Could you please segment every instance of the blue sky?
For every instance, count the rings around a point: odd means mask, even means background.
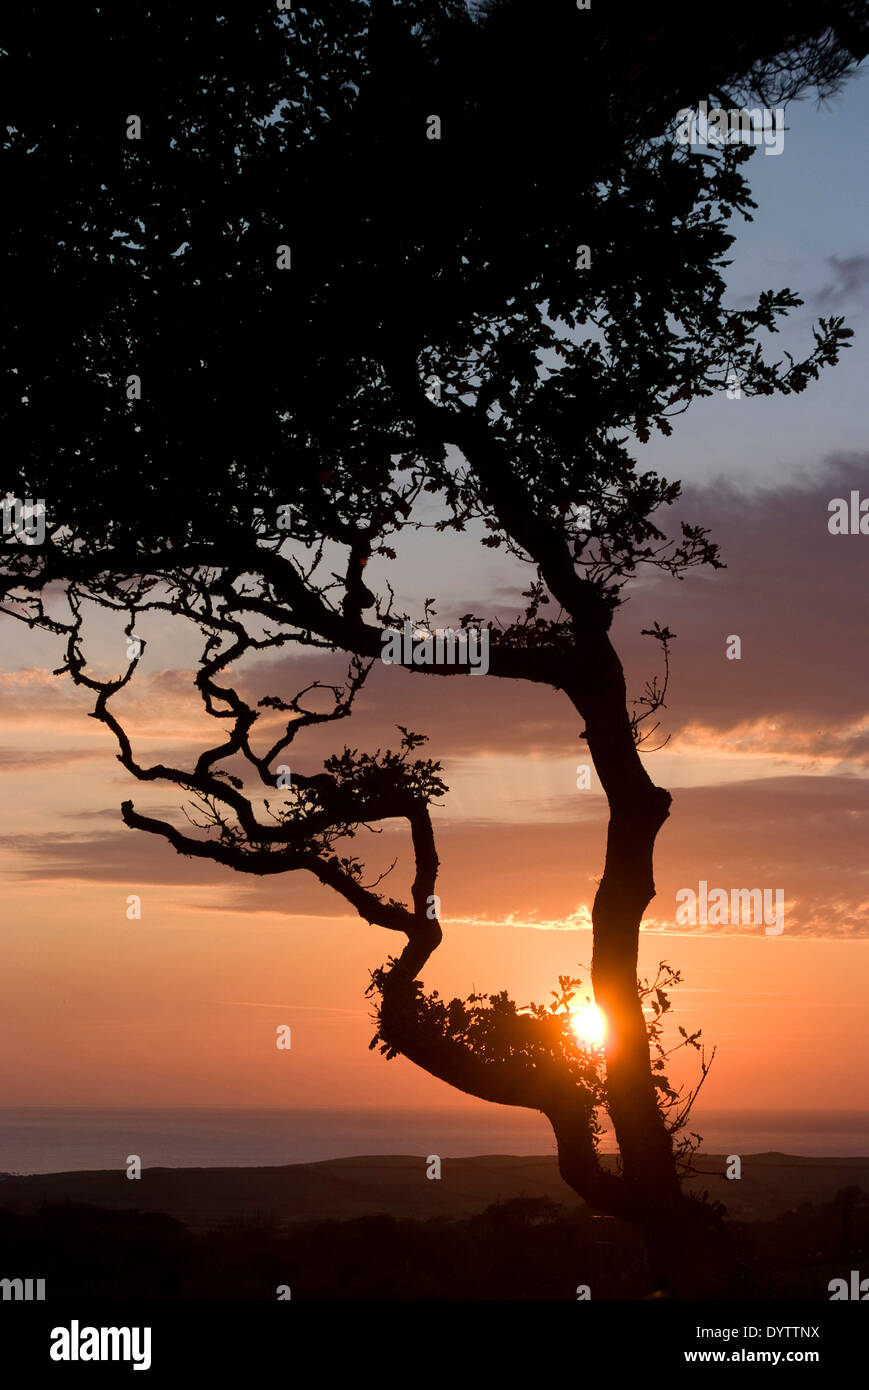
[[[869,68],[865,64],[838,95],[820,106],[815,98],[792,103],[787,110],[784,145],[780,156],[756,150],[746,168],[757,210],[752,223],[733,220],[736,236],[728,278],[732,307],[749,304],[760,290],[789,287],[806,301],[804,309],[792,312],[782,333],[767,342],[777,358],[783,345],[796,354],[807,355],[811,347],[810,324],[821,315],[844,314],[855,333],[851,349],[800,396],[731,401],[723,397],[697,402],[675,423],[672,438],[655,437],[638,455],[642,465],[687,482],[711,482],[720,474],[746,486],[769,488],[818,465],[825,455],[865,449],[867,437],[865,402],[869,372],[869,350],[864,330],[869,299],[869,164],[865,140],[869,127]],[[831,258],[846,259],[865,256],[863,291],[825,302],[822,291],[837,280]]]

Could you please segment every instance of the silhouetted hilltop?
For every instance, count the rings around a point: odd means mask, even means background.
[[[444,1161],[442,1179],[428,1180],[422,1158],[398,1156],[348,1159],[278,1168],[146,1170],[140,1181],[116,1172],[86,1172],[6,1178],[0,1185],[0,1277],[45,1279],[47,1298],[145,1299],[506,1300],[638,1299],[654,1289],[639,1233],[623,1222],[593,1212],[562,1186],[553,1160],[494,1156]],[[827,1299],[830,1280],[869,1266],[869,1160],[799,1159],[768,1153],[745,1157],[743,1180],[722,1180],[723,1160],[706,1155],[694,1186],[717,1200],[725,1183],[733,1236],[741,1252],[740,1271],[730,1297]]]
[[[519,1198],[545,1198],[571,1212],[585,1205],[560,1179],[555,1158],[500,1155],[443,1159],[441,1179],[427,1179],[425,1157],[398,1155],[345,1158],[288,1166],[231,1168],[144,1168],[141,1180],[127,1179],[125,1171],[83,1171],[6,1177],[0,1184],[0,1209],[26,1212],[46,1202],[74,1201],[115,1209],[165,1213],[196,1230],[264,1211],[278,1224],[387,1214],[398,1218],[469,1217],[491,1205]],[[704,1154],[695,1161],[699,1172],[689,1185],[696,1193],[707,1191],[711,1200],[723,1202],[733,1219],[769,1219],[807,1202],[829,1202],[837,1190],[851,1184],[869,1190],[869,1158],[809,1158],[769,1153],[742,1156],[742,1178],[727,1181],[725,1157]]]

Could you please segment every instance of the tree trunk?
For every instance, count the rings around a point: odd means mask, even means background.
[[[564,1181],[593,1208],[631,1222],[641,1230],[646,1248],[651,1289],[659,1295],[687,1300],[747,1296],[750,1292],[731,1234],[717,1210],[686,1197],[678,1188],[666,1199],[647,1189],[628,1188],[620,1178],[603,1170],[590,1142],[587,1120],[566,1095],[562,1103],[545,1112],[553,1125],[558,1147],[559,1170]]]
[[[618,1140],[626,1183],[636,1193],[640,1209],[676,1201],[680,1193],[671,1139],[660,1110],[651,1065],[647,1027],[637,986],[639,928],[642,912],[655,892],[652,877],[652,849],[658,828],[667,815],[668,794],[652,787],[645,805],[625,811],[615,806],[611,812],[605,870],[593,906],[594,937],[592,979],[596,1001],[607,1017],[606,1055],[608,1108]]]
[[[605,633],[595,642],[583,642],[576,683],[567,692],[585,721],[588,746],[610,806],[605,868],[593,905],[593,946],[592,981],[596,1000],[607,1019],[607,1080],[608,1106],[619,1145],[625,1177],[642,1208],[677,1201],[680,1191],[670,1137],[659,1109],[649,1053],[648,1035],[637,986],[639,930],[643,912],[655,894],[652,859],[655,839],[669,812],[670,794],[652,783],[639,757],[628,712],[625,682],[621,664]]]
[[[733,1233],[711,1209],[684,1197],[669,1211],[662,1208],[655,1216],[641,1223],[655,1290],[677,1299],[690,1300],[750,1297],[754,1291],[750,1286],[748,1271],[741,1264]]]
[[[594,900],[592,980],[596,1001],[607,1018],[607,1104],[617,1140],[632,1215],[644,1232],[654,1279],[663,1287],[687,1297],[701,1297],[700,1288],[730,1282],[730,1261],[711,1233],[710,1212],[682,1194],[670,1135],[661,1112],[649,1050],[648,1032],[637,985],[639,932],[643,913],[654,896],[653,853],[657,833],[669,815],[670,794],[652,783],[640,760],[629,716],[623,669],[606,633],[593,642],[583,641],[578,674],[567,693],[584,719],[589,749],[609,803],[610,812],[604,873]]]

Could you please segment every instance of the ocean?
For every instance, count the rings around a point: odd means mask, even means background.
[[[527,1111],[490,1107],[444,1110],[335,1110],[189,1109],[121,1110],[19,1107],[0,1109],[0,1175],[122,1168],[130,1154],[138,1154],[144,1167],[216,1167],[281,1165],[367,1155],[429,1155],[456,1157],[497,1154],[534,1155],[556,1152],[551,1130],[542,1116]],[[869,1113],[861,1111],[699,1111],[691,1127],[703,1136],[702,1151],[716,1154],[774,1152],[817,1157],[869,1157]],[[603,1140],[603,1151],[612,1151],[613,1143]]]

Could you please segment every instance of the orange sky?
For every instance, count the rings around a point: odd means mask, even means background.
[[[441,1106],[465,1100],[400,1058],[389,1064],[366,1048],[373,1031],[363,996],[371,966],[385,959],[388,934],[351,919],[231,910],[231,893],[218,886],[147,885],[142,893],[143,920],[129,923],[124,913],[126,884],[81,885],[61,879],[49,885],[22,885],[9,896],[0,997],[5,1054],[3,1103],[106,1106],[216,1105],[297,1106]],[[724,1108],[854,1108],[863,1095],[867,1025],[862,984],[869,969],[869,942],[722,937],[702,939],[650,933],[643,936],[640,971],[647,974],[664,957],[682,968],[686,983],[674,995],[674,1022],[696,1028],[720,1048],[703,1097],[706,1105]],[[544,1002],[558,975],[588,962],[592,937],[584,928],[558,931],[464,923],[452,927],[424,979],[449,997],[476,988],[507,988],[519,1000]],[[275,1049],[276,1025],[292,1027],[292,1051]]]
[[[126,830],[116,808],[128,795],[145,811],[178,805],[168,788],[133,785],[115,760],[109,732],[87,716],[87,696],[48,674],[58,655],[50,641],[3,620],[7,672],[0,674],[0,863],[5,880],[0,1013],[5,1061],[0,1104],[102,1106],[434,1106],[474,1104],[400,1059],[388,1064],[367,1046],[373,1030],[364,996],[369,973],[401,940],[345,914],[342,902],[299,874],[261,881],[178,856],[161,840]],[[650,653],[635,635],[651,613],[675,627],[674,682],[664,727],[672,742],[647,758],[653,777],[674,791],[673,812],[658,841],[657,886],[642,936],[641,973],[665,958],[684,972],[673,1017],[720,1049],[703,1097],[709,1108],[856,1109],[866,1104],[867,820],[865,646],[840,640],[865,600],[862,553],[830,550],[822,526],[815,539],[842,597],[826,624],[813,623],[816,588],[806,543],[788,548],[788,499],[777,495],[776,556],[759,544],[766,502],[731,517],[719,504],[721,527],[732,539],[728,571],[710,581],[641,592],[617,620],[616,634],[636,687]],[[507,988],[519,1002],[545,1001],[559,973],[583,973],[591,955],[589,912],[603,857],[606,809],[598,787],[577,791],[574,771],[584,757],[577,720],[563,698],[551,691],[480,679],[439,682],[377,667],[351,721],[339,726],[337,744],[371,748],[397,742],[396,721],[428,733],[452,791],[437,815],[445,941],[425,971],[425,984],[447,996]],[[203,727],[179,645],[159,623],[127,708],[142,757],[182,759],[198,746]],[[712,886],[783,889],[786,929],[776,938],[749,927],[674,929],[675,893],[704,879]],[[286,694],[337,668],[307,655],[243,672],[251,691]],[[403,895],[409,868],[406,835],[391,828],[360,842],[373,872],[400,858],[387,892]],[[830,491],[822,479],[789,498],[795,534]],[[298,754],[299,770],[311,772],[333,745],[328,727]],[[781,587],[757,587],[758,559],[779,565]],[[724,639],[734,631],[745,637],[742,663],[724,660]],[[286,1022],[294,1032],[291,1052],[275,1049],[275,1028]],[[95,646],[109,665],[116,635],[103,627]],[[142,921],[126,920],[126,898],[142,895]]]

